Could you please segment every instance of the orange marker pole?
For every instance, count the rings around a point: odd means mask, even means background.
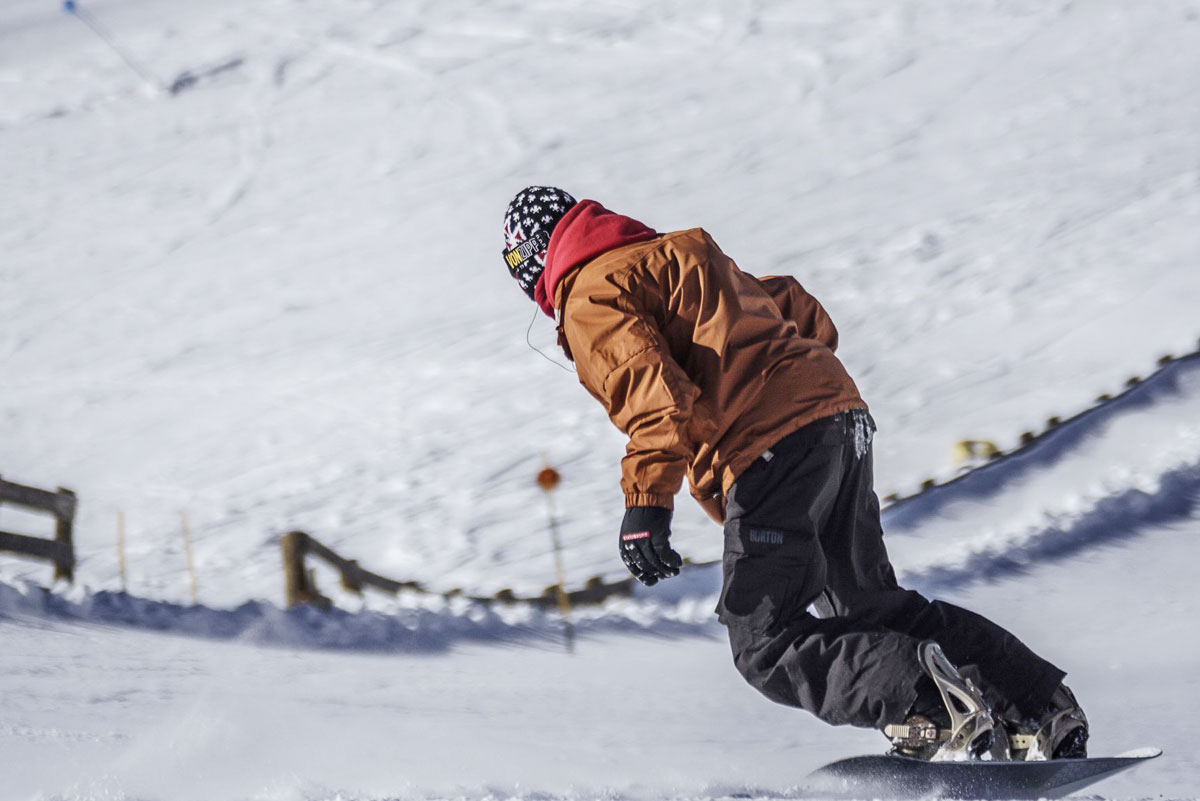
[[[574,628],[570,618],[570,600],[565,588],[565,572],[562,554],[562,550],[553,500],[553,492],[561,480],[559,473],[551,467],[547,466],[537,475],[537,482],[546,494],[550,525],[549,527],[557,577],[556,599],[559,610],[564,622],[567,653],[574,653],[575,637]]]

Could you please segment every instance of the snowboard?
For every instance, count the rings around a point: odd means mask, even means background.
[[[1162,751],[1156,748],[1145,748],[1110,757],[1023,762],[994,761],[930,762],[904,756],[886,755],[853,757],[828,764],[810,774],[808,788],[830,794],[861,798],[904,799],[938,798],[951,799],[1048,799],[1059,798],[1160,755]]]

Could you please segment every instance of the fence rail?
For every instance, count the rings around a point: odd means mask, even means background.
[[[53,492],[6,481],[0,478],[0,504],[8,504],[54,515],[56,522],[54,539],[50,540],[0,530],[0,550],[53,562],[55,568],[54,579],[72,581],[74,577],[75,558],[73,538],[73,528],[78,499],[73,491],[60,487]]]
[[[520,597],[510,590],[502,590],[490,597],[470,596],[458,590],[442,592],[431,591],[416,581],[396,581],[364,569],[354,560],[344,558],[303,531],[292,531],[282,536],[280,542],[284,569],[286,604],[288,608],[305,604],[328,610],[333,602],[318,590],[313,572],[305,563],[309,554],[324,560],[339,572],[343,589],[360,594],[367,586],[392,594],[407,591],[447,598],[459,597],[483,603],[520,603],[542,608],[553,608],[559,604],[558,585],[547,587],[541,596]],[[633,578],[609,583],[600,578],[590,578],[581,589],[565,593],[571,605],[599,604],[612,597],[627,597],[632,594]]]

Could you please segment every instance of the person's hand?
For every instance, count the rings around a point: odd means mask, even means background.
[[[620,531],[620,551],[623,562],[635,578],[646,586],[652,586],[660,580],[678,575],[683,558],[669,546],[672,511],[663,507],[643,506],[627,508]]]

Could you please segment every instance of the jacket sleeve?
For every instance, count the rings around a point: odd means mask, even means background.
[[[800,336],[820,342],[832,351],[836,351],[838,340],[838,333],[830,317],[817,299],[808,293],[795,278],[788,276],[769,276],[757,280],[771,296],[785,319],[794,322],[798,327]]]
[[[693,454],[687,427],[700,391],[674,359],[653,319],[640,313],[625,294],[600,297],[594,295],[570,305],[563,328],[574,355],[581,384],[604,406],[612,422],[630,438],[622,462],[622,486],[627,506],[657,506],[672,508]]]

